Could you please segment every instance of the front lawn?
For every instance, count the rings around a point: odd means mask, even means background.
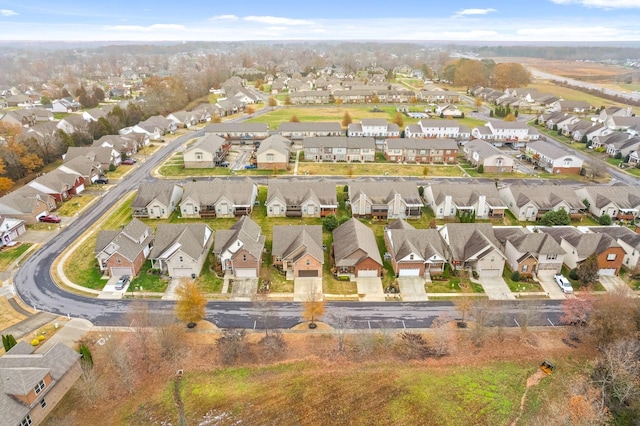
[[[78,195],[65,202],[56,212],[60,216],[66,216],[68,217],[73,216],[81,211],[97,197],[90,195]]]
[[[348,163],[344,162],[332,163],[300,162],[298,168],[298,175],[326,175],[351,176],[409,176],[432,177],[438,176],[453,177],[463,177],[463,171],[456,165],[407,164],[387,163]]]
[[[129,291],[154,292],[163,292],[167,289],[168,281],[161,278],[159,274],[150,273],[151,267],[151,261],[146,261],[136,277],[133,278],[129,286]]]
[[[534,281],[530,278],[521,277],[519,281],[512,280],[512,270],[506,263],[503,270],[503,278],[506,283],[511,291],[515,293],[520,292],[542,292],[544,291],[541,286],[538,282]]]
[[[28,243],[20,243],[13,247],[4,247],[0,252],[0,271],[6,271],[11,264],[30,248],[34,244]]]

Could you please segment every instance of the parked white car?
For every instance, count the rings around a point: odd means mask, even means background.
[[[564,293],[573,293],[573,289],[570,283],[566,277],[564,275],[560,274],[556,274],[555,273],[554,278],[556,282]]]

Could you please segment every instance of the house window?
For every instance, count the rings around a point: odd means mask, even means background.
[[[309,259],[307,259],[306,262],[306,266],[310,266],[311,263]]]
[[[266,154],[266,161],[269,162],[273,162],[274,160],[274,155],[272,154]]]
[[[613,261],[615,260],[617,255],[613,253],[612,254],[608,254],[607,257],[607,261]]]
[[[20,423],[20,426],[30,426],[32,423],[32,421],[29,415],[25,416]]]
[[[410,256],[410,260],[414,260],[414,256],[412,253]]]
[[[195,153],[196,160],[202,160],[203,158],[203,154],[200,152],[196,152],[198,153]]]
[[[247,258],[246,254],[243,254],[242,258],[243,262],[246,262]]]
[[[557,258],[557,254],[548,254],[547,256],[547,260],[556,260]]]
[[[34,388],[34,390],[37,396],[46,386],[44,380],[41,380]]]
[[[121,263],[121,259],[118,255],[118,257],[116,257],[116,261],[119,265]]]
[[[523,272],[527,272],[528,270],[528,266],[530,265],[525,264],[523,265],[522,266],[521,271]]]
[[[46,408],[47,404],[46,400],[45,399],[44,397],[40,402],[40,405],[42,409]]]
[[[179,258],[179,262],[183,262],[183,256],[180,256]]]

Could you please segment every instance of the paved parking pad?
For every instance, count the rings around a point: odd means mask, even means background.
[[[233,279],[232,286],[232,299],[238,301],[244,301],[251,300],[257,292],[258,286],[258,278],[250,278],[246,279]]]
[[[624,287],[628,287],[624,281],[619,276],[609,275],[599,275],[599,280],[602,285],[606,290],[610,292],[615,290],[616,288],[620,286]]]
[[[515,300],[515,296],[511,291],[502,277],[483,277],[475,280],[481,284],[488,298],[494,300]]]
[[[555,273],[553,271],[547,272],[542,271],[538,273],[537,277],[540,284],[543,289],[548,295],[550,299],[558,300],[562,300],[566,298],[565,293],[561,290],[559,286],[555,281],[554,277]]]
[[[428,299],[425,289],[425,279],[421,277],[400,277],[397,279],[401,296],[403,301],[427,301]]]
[[[360,301],[385,301],[386,297],[383,289],[382,282],[381,278],[377,277],[361,277],[357,278],[356,277],[357,289]]]
[[[318,301],[323,299],[322,284],[322,278],[312,277],[303,277],[294,279],[294,302],[305,302],[311,299]]]

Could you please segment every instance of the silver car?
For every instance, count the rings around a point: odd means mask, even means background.
[[[564,293],[573,293],[573,289],[570,283],[566,277],[564,275],[560,274],[556,274],[555,273],[554,278],[556,282]]]

